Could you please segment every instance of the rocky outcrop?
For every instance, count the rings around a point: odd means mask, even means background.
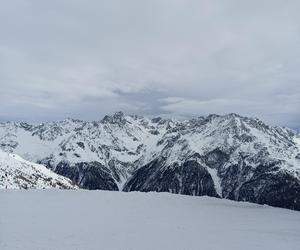
[[[206,195],[208,196],[219,197],[215,188],[213,180],[210,174],[205,167],[201,166],[196,160],[188,160],[180,164],[178,163],[173,163],[173,165],[165,167],[164,159],[157,159],[139,169],[136,172],[130,180],[125,184],[124,191],[140,191],[147,192],[151,191],[162,192],[168,192],[180,194],[201,196]]]
[[[66,162],[61,162],[56,166],[55,173],[65,176],[70,179],[75,183],[81,188],[93,190],[99,189],[104,190],[113,190],[117,191],[118,187],[115,181],[112,176],[111,171],[98,162],[84,162],[75,164],[70,166],[70,164]]]

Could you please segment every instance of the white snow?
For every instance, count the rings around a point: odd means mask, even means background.
[[[214,183],[215,189],[217,193],[221,198],[222,196],[222,191],[221,182],[220,178],[219,178],[217,173],[217,169],[215,169],[207,167],[208,168],[206,168],[209,173],[211,176]]]
[[[0,190],[0,250],[9,250],[25,249],[34,250],[66,250],[70,249],[97,250],[101,249],[110,250],[161,250],[185,250],[258,250],[280,250],[284,249],[293,250],[299,250],[300,242],[300,212],[240,202],[236,202],[206,197],[196,197],[176,195],[164,193],[126,193],[103,191],[88,191],[78,190],[74,191],[34,190]]]
[[[299,146],[297,147],[300,147],[300,137],[294,137],[294,139],[295,143]]]

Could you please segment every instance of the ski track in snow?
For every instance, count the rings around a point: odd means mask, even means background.
[[[200,250],[258,250],[280,250],[284,249],[293,250],[299,250],[300,242],[300,212],[257,205],[248,203],[231,201],[206,197],[195,197],[169,194],[165,193],[125,193],[106,191],[86,191],[82,190],[70,191],[46,190],[0,190],[0,250],[9,250],[25,249],[32,250],[70,250],[77,249],[92,250],[96,249],[137,250],[157,249],[168,250]]]

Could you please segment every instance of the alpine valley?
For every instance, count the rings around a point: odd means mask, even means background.
[[[214,115],[186,120],[125,116],[121,111],[111,116],[105,116],[102,120],[90,122],[71,119],[34,125],[22,122],[18,123],[12,122],[0,123],[0,149],[5,152],[0,152],[0,188],[11,187],[18,188],[48,186],[56,186],[64,188],[72,188],[76,186],[86,189],[119,190],[126,191],[147,191],[167,192],[199,196],[204,195],[242,201],[246,201],[291,209],[300,210],[300,135],[290,129],[270,126],[257,119],[231,114],[222,116]],[[44,180],[42,185],[38,179]],[[28,180],[24,185],[24,180]]]

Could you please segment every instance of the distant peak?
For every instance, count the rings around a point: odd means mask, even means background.
[[[83,122],[83,121],[79,119],[75,119],[70,117],[67,118],[62,121],[65,122],[71,122],[72,123]]]
[[[115,118],[121,118],[125,116],[123,112],[122,111],[118,111],[112,116]]]
[[[206,118],[209,120],[215,119],[220,117],[220,115],[214,114],[209,114]]]
[[[235,113],[228,113],[230,114],[226,114],[225,117],[234,118],[241,118],[241,116]]]
[[[120,124],[124,124],[126,121],[124,113],[121,111],[116,112],[113,116],[106,115],[102,120],[102,122],[107,123]]]

